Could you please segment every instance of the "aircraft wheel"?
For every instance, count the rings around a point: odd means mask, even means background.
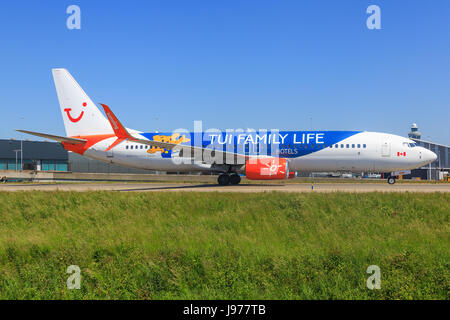
[[[395,184],[396,180],[395,177],[389,177],[387,181],[389,185],[390,184],[392,185]]]
[[[235,185],[239,184],[241,181],[241,177],[237,174],[235,173],[230,175],[230,184]]]
[[[219,174],[218,180],[218,184],[222,186],[225,186],[229,184],[230,182],[230,176],[227,174],[221,174],[220,176]]]

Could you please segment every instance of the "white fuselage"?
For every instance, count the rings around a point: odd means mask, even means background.
[[[310,145],[298,143],[286,145],[279,144],[276,153],[279,157],[287,157],[290,171],[312,171],[316,172],[325,171],[372,172],[391,172],[418,168],[436,160],[436,154],[422,147],[417,146],[413,140],[399,136],[390,134],[371,132],[359,132],[334,143]],[[149,153],[148,146],[127,141],[122,142],[109,151],[105,150],[115,141],[114,137],[100,141],[84,152],[87,157],[124,166],[158,171],[179,172],[206,171],[218,171],[209,164],[198,161],[190,161],[186,163],[180,164],[171,158],[163,157],[161,151]],[[146,137],[135,132],[141,137]],[[309,151],[305,154],[309,147]]]

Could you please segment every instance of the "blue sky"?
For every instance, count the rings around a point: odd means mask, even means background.
[[[61,1],[1,1],[0,6],[0,99],[1,117],[0,138],[24,137],[13,130],[19,128],[65,135],[51,73],[53,67],[67,67],[94,102],[107,103],[126,126],[145,131],[162,131],[184,128],[193,129],[193,120],[203,120],[204,128],[269,128],[308,130],[312,127],[316,130],[363,130],[389,132],[406,136],[412,122],[417,122],[425,139],[450,145],[450,0],[421,1],[349,1],[260,1],[251,0],[183,1]],[[366,9],[371,3],[381,7],[381,30],[369,30],[366,26]],[[66,29],[66,9],[71,3],[81,7],[81,30]]]

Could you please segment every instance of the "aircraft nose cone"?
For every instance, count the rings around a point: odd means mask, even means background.
[[[424,155],[424,159],[428,162],[426,163],[431,163],[435,161],[437,159],[437,155],[433,152],[429,150],[426,150],[425,154]]]
[[[437,155],[433,152],[431,152],[432,163],[433,162],[437,160]]]

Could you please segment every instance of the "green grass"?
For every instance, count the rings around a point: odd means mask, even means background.
[[[319,193],[252,193],[248,194],[226,193],[190,193],[44,192],[0,193],[0,299],[449,299],[450,277],[449,271],[450,263],[449,231],[450,195],[446,193]],[[366,289],[366,270],[369,265],[378,265],[381,269],[381,290]],[[80,290],[68,290],[66,269],[70,264],[81,267],[82,278]]]

